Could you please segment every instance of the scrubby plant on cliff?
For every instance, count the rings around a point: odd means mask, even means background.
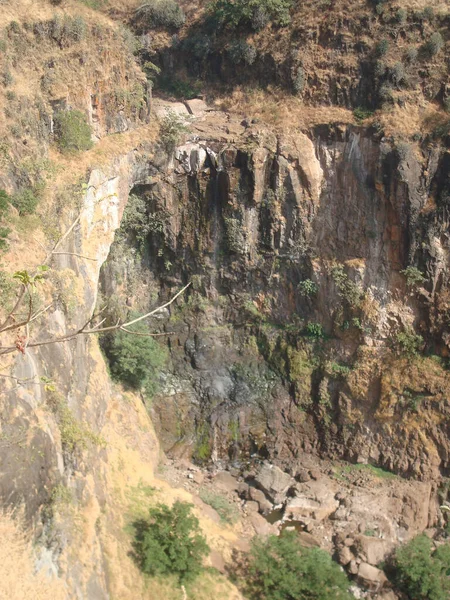
[[[210,6],[210,15],[213,22],[216,27],[229,27],[233,29],[240,27],[250,27],[255,30],[263,29],[270,21],[278,26],[286,26],[291,22],[290,11],[293,4],[293,0],[217,0]]]
[[[12,196],[11,201],[12,205],[18,210],[20,215],[25,215],[32,214],[35,212],[40,200],[38,192],[31,188],[22,188]]]
[[[186,124],[184,119],[174,112],[173,111],[169,111],[162,120],[160,126],[160,140],[166,151],[169,153],[173,152],[185,134],[189,133],[189,129]]]
[[[209,553],[209,548],[199,526],[199,521],[191,512],[191,505],[177,500],[171,508],[161,503],[149,510],[149,520],[140,520],[133,523],[135,531],[135,538],[133,544],[135,559],[143,572],[153,576],[174,574],[181,584],[193,580],[201,571],[203,558]]]
[[[405,276],[408,287],[414,287],[423,284],[426,279],[421,271],[417,267],[411,266],[407,266],[409,267],[399,272]]]
[[[444,544],[435,548],[434,542],[424,535],[420,535],[396,550],[394,561],[395,580],[399,588],[412,600],[447,600],[450,596],[450,544]]]
[[[423,347],[424,341],[422,336],[415,333],[413,329],[410,328],[403,331],[397,333],[394,339],[394,346],[396,351],[399,355],[404,356],[411,358],[417,356]]]
[[[319,288],[316,283],[309,279],[305,279],[298,284],[297,288],[299,292],[302,296],[309,297],[315,296],[318,292]]]
[[[346,576],[340,568],[331,558],[327,552],[317,548],[304,548],[299,542],[297,532],[285,532],[278,537],[273,535],[263,539],[257,538],[253,541],[247,568],[245,574],[246,579],[245,590],[250,600],[350,600],[351,596],[348,591],[349,582]]]
[[[139,322],[129,327],[130,332],[119,330],[106,344],[106,350],[109,360],[113,377],[137,390],[143,390],[148,396],[152,396],[157,388],[158,371],[165,365],[167,358],[167,351],[151,337],[149,329],[143,322]]]
[[[152,0],[146,2],[139,7],[136,12],[138,17],[144,25],[150,28],[171,28],[178,29],[185,23],[185,15],[178,3],[173,0]]]
[[[66,153],[74,153],[89,150],[93,145],[91,137],[91,130],[86,117],[81,111],[75,110],[69,110],[57,113],[55,117],[55,139],[61,152]]]

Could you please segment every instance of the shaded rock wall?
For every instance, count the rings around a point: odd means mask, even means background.
[[[194,285],[186,301],[161,319],[160,328],[170,332],[171,369],[162,375],[162,391],[153,402],[152,413],[165,449],[175,454],[189,452],[200,458],[237,458],[251,452],[287,458],[300,450],[323,452],[333,456],[375,463],[405,475],[432,478],[447,470],[446,420],[448,375],[437,358],[418,359],[396,341],[399,333],[415,330],[425,338],[419,350],[443,353],[442,337],[431,335],[426,323],[430,318],[429,289],[435,266],[427,254],[437,252],[436,245],[423,244],[424,212],[441,177],[439,148],[397,150],[365,129],[317,126],[313,131],[278,137],[255,125],[241,142],[226,144],[201,139],[178,148],[149,185],[134,190],[146,197],[151,218],[160,218],[160,225],[148,234],[148,253],[137,261],[150,289],[167,294],[190,280]],[[130,266],[119,261],[105,268],[103,280],[108,294],[116,288],[111,273],[130,276]],[[428,282],[409,288],[401,271],[411,264],[419,265]],[[315,292],[305,295],[299,282],[312,281]],[[441,258],[439,269],[447,270],[447,262]]]

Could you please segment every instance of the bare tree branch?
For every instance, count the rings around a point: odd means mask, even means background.
[[[143,335],[151,337],[166,335],[172,335],[172,333],[144,334],[127,329],[134,324],[152,316],[171,305],[181,294],[185,292],[192,283],[188,283],[167,302],[142,316],[122,324],[119,320],[115,325],[103,328],[98,325],[90,329],[86,329],[97,315],[92,316],[79,330],[59,337],[52,338],[38,342],[28,343],[28,334],[26,341],[26,348],[32,348],[57,343],[61,343],[70,341],[81,335],[88,335],[113,331],[118,330],[122,330],[132,335]],[[6,355],[18,350],[17,346],[11,346],[0,349],[0,355]],[[28,320],[22,323],[20,326],[24,325],[28,327],[31,317],[30,313]],[[9,329],[17,329],[20,325],[14,325]],[[103,323],[105,318],[99,323]],[[105,306],[101,312],[106,308]]]
[[[52,251],[51,254],[54,255],[69,255],[88,260],[96,262],[99,260],[96,258],[90,257],[80,254],[72,252],[62,252],[64,251],[58,252]]]

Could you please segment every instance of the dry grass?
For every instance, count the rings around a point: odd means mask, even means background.
[[[10,513],[0,512],[0,599],[5,600],[62,600],[67,597],[65,592],[63,583],[59,580],[51,579],[44,573],[35,573],[32,545],[27,534],[19,523]]]
[[[314,107],[305,105],[301,99],[294,97],[286,92],[275,88],[270,88],[266,91],[255,89],[245,89],[238,86],[230,95],[216,99],[215,104],[223,110],[259,118],[267,123],[283,129],[293,129],[304,128],[325,123],[354,123],[353,112],[344,108],[330,106]]]

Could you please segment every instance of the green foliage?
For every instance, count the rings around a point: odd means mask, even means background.
[[[270,22],[281,27],[287,26],[290,22],[290,10],[293,4],[293,0],[215,0],[210,8],[210,13],[214,26],[219,28],[228,27],[234,29],[241,27],[250,27],[255,30],[263,29]]]
[[[417,334],[411,329],[407,329],[407,330],[397,333],[394,339],[394,344],[398,353],[401,355],[404,355],[411,358],[418,355],[422,347],[424,342],[423,337]]]
[[[253,45],[249,44],[244,40],[234,40],[230,45],[228,50],[231,60],[235,63],[243,63],[247,65],[251,65],[255,62],[257,55],[257,50]]]
[[[107,354],[110,361],[111,372],[114,377],[138,390],[142,388],[150,398],[157,391],[157,377],[158,373],[167,361],[167,351],[155,341],[154,337],[149,337],[150,332],[147,325],[142,321],[128,327],[131,333],[120,330],[115,333],[107,346]]]
[[[399,8],[396,14],[396,20],[397,20],[399,24],[405,24],[407,20],[407,10],[403,8]]]
[[[133,544],[135,558],[143,572],[153,576],[175,574],[181,583],[194,579],[201,571],[203,557],[209,553],[209,548],[199,526],[199,521],[191,512],[191,505],[176,500],[172,508],[162,504],[150,509],[148,520],[140,520],[133,523],[135,531],[135,538]]]
[[[158,88],[164,92],[177,98],[184,99],[191,99],[197,97],[201,90],[201,86],[197,81],[193,81],[189,79],[174,78],[171,74],[166,74],[158,79]]]
[[[169,153],[173,152],[185,134],[189,133],[189,129],[186,125],[184,119],[172,111],[169,111],[163,119],[162,119],[160,127],[160,140],[166,151]]]
[[[231,524],[235,523],[239,516],[238,512],[235,506],[228,501],[226,497],[203,488],[200,490],[199,495],[202,501],[209,505],[217,511],[222,521]]]
[[[53,387],[46,384],[48,393],[47,398],[47,403],[49,407],[54,414],[58,423],[61,437],[61,441],[64,451],[71,453],[78,449],[86,449],[89,443],[96,445],[105,446],[105,441],[82,423],[76,419],[63,396],[56,392]]]
[[[389,43],[387,39],[382,39],[376,44],[375,49],[375,55],[378,57],[382,57],[386,55],[389,49]]]
[[[434,32],[430,37],[430,38],[423,48],[426,53],[431,57],[432,57],[439,53],[442,48],[443,48],[444,44],[444,40],[442,36],[439,32]]]
[[[322,325],[318,323],[311,322],[306,325],[305,330],[305,335],[312,338],[317,339],[321,339],[325,337],[325,334]]]
[[[174,0],[146,0],[139,11],[141,19],[144,19],[147,27],[154,28],[171,28],[178,29],[185,23],[185,15],[178,3]]]
[[[416,61],[418,57],[419,51],[418,53],[418,49],[412,46],[406,49],[405,56],[406,61],[410,64],[414,64]]]
[[[329,371],[332,376],[337,377],[345,377],[350,373],[351,369],[346,365],[342,365],[336,362],[332,362],[329,366]]]
[[[396,582],[400,589],[406,593],[409,598],[416,600],[447,600],[450,596],[450,544],[444,544],[435,549],[432,541],[426,535],[420,535],[396,550],[394,562]]]
[[[230,252],[242,255],[245,254],[246,248],[246,243],[243,226],[240,220],[236,218],[232,217],[224,217],[225,229],[226,236],[228,247]]]
[[[340,296],[342,298],[352,307],[359,307],[364,293],[361,287],[357,284],[350,280],[344,270],[343,266],[337,265],[332,268],[331,274]]]
[[[84,114],[80,111],[76,110],[60,111],[55,116],[55,138],[60,151],[64,153],[74,153],[89,150],[93,145],[91,138],[91,129]]]
[[[34,214],[39,203],[40,198],[38,192],[31,188],[22,188],[12,196],[11,201],[12,205],[18,210],[20,215]]]
[[[300,294],[307,297],[311,297],[317,295],[319,288],[318,284],[309,279],[305,279],[298,284],[297,288]]]
[[[293,87],[296,94],[299,95],[303,92],[306,84],[306,80],[304,70],[302,66],[299,66],[296,71],[295,78],[294,76],[293,83]]]
[[[426,279],[421,271],[417,268],[413,266],[409,266],[404,270],[399,272],[404,275],[406,279],[408,287],[412,287],[417,286],[422,284]]]
[[[361,122],[367,119],[372,117],[374,113],[369,109],[367,109],[363,107],[358,107],[354,109],[353,114],[355,118],[358,122]]]
[[[328,553],[318,548],[305,548],[300,545],[296,532],[284,532],[278,537],[273,535],[263,539],[256,538],[252,543],[247,575],[246,592],[250,600],[350,600],[351,596],[348,591],[349,581],[338,565],[334,563]]]
[[[205,462],[209,460],[211,456],[210,435],[209,429],[206,423],[202,423],[198,428],[196,432],[196,442],[193,454],[193,457],[200,462]]]

